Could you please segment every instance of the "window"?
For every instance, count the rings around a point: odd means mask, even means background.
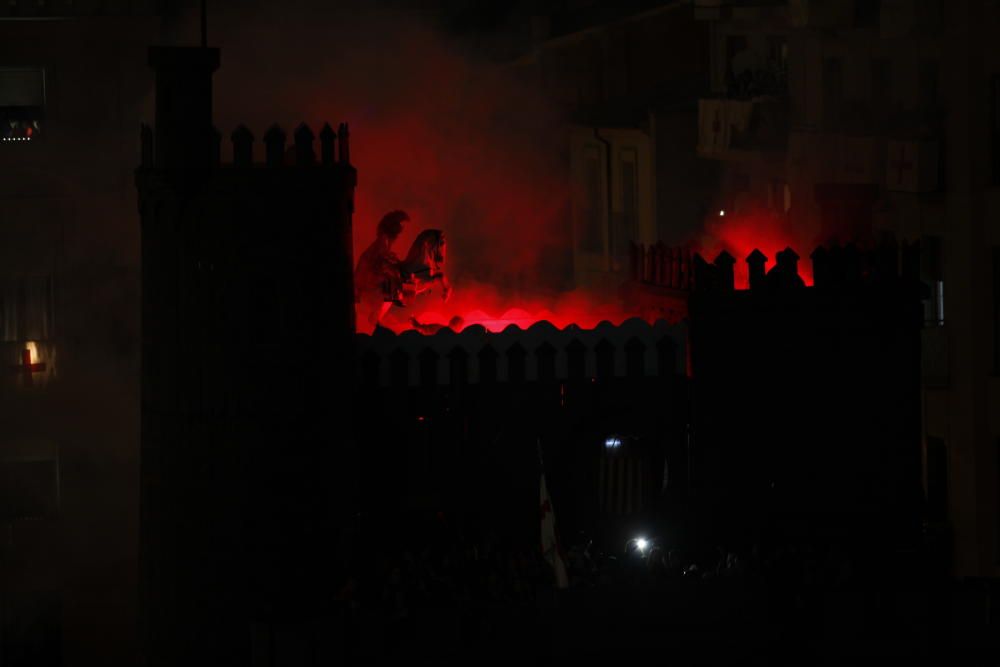
[[[997,439],[995,449],[995,483],[994,487],[996,491],[996,533],[997,545],[1000,545],[1000,439]],[[1000,563],[1000,546],[997,547],[996,554],[997,562]]]
[[[925,61],[920,64],[919,77],[919,85],[920,101],[921,107],[927,110],[932,110],[937,108],[939,95],[939,64],[935,61]]]
[[[45,96],[45,81],[44,72],[41,68],[19,67],[0,67],[0,142],[19,142],[30,141],[38,137],[44,118]]]
[[[0,282],[0,341],[9,342],[42,341],[52,339],[54,334],[53,297],[52,280],[46,276],[22,278]]]
[[[777,71],[786,72],[788,63],[788,47],[787,38],[782,35],[770,35],[767,37],[769,66],[774,67]]]
[[[893,112],[892,63],[888,58],[876,58],[871,61],[870,78],[870,112],[873,123],[877,126],[885,128]]]
[[[993,346],[993,366],[994,374],[1000,376],[1000,246],[992,248],[992,274]]]
[[[932,282],[932,289],[930,301],[932,318],[929,322],[939,326],[944,324],[944,289],[942,280],[936,280]]]
[[[620,170],[621,202],[621,222],[613,240],[612,256],[616,268],[627,255],[630,242],[639,242],[639,235],[637,177],[637,153],[635,149],[626,149],[621,151]]]
[[[583,214],[582,227],[579,240],[579,247],[584,251],[597,253],[602,251],[603,247],[601,198],[603,171],[599,150],[595,147],[588,147],[584,163],[584,195],[586,204]]]
[[[0,364],[7,365],[10,372],[5,374],[4,384],[12,383],[25,389],[45,386],[56,374],[55,319],[53,313],[54,298],[51,278],[47,276],[32,276],[0,280],[0,357]]]
[[[944,324],[945,311],[943,274],[942,263],[942,246],[940,237],[928,236],[921,241],[922,256],[921,261],[922,280],[930,287],[930,294],[924,305],[925,325],[930,326],[940,326]]]
[[[823,99],[824,125],[829,128],[834,128],[840,123],[843,109],[844,91],[844,83],[843,62],[838,58],[827,58],[823,64]]]
[[[891,73],[891,62],[885,58],[877,58],[872,61],[871,66],[871,94],[873,101],[880,102],[887,102],[891,97],[891,86],[892,82]]]
[[[726,67],[725,77],[727,94],[731,97],[746,99],[761,95],[783,95],[787,93],[788,53],[787,37],[780,35],[727,35],[725,63]]]
[[[768,51],[767,63],[764,75],[765,79],[762,83],[761,92],[781,95],[788,94],[788,45],[786,36],[772,35],[767,37]]]
[[[1000,185],[1000,74],[996,74],[991,77],[990,104],[990,123],[992,156],[992,180],[994,185]]]
[[[745,81],[740,82],[740,72],[736,72],[736,66],[737,56],[748,50],[748,41],[745,35],[736,34],[726,35],[724,64],[726,68],[724,74],[726,84],[726,88],[730,95],[735,96],[739,96],[741,92],[741,88],[748,83]]]

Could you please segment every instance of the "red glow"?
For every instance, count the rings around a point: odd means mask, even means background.
[[[299,111],[289,126],[304,118],[314,127],[343,119],[350,122],[353,162],[359,173],[353,220],[354,260],[374,239],[377,222],[388,210],[403,209],[412,218],[391,249],[403,257],[419,231],[430,228],[443,229],[448,239],[447,273],[456,292],[448,303],[442,302],[438,289],[420,297],[410,308],[392,308],[384,324],[397,332],[410,328],[410,316],[425,324],[445,324],[457,314],[466,326],[478,324],[497,332],[512,324],[524,328],[544,318],[561,328],[573,323],[589,327],[605,319],[621,322],[627,314],[602,304],[602,299],[571,294],[556,298],[549,295],[565,285],[572,266],[569,218],[569,171],[564,161],[569,141],[567,126],[546,90],[540,91],[509,68],[500,68],[462,55],[438,35],[414,22],[379,21],[373,31],[351,31],[340,38],[338,48],[323,51],[338,60],[301,81],[279,81],[277,96]],[[367,315],[357,317],[359,332],[366,328]],[[260,67],[250,74],[258,88]],[[380,35],[378,45],[371,44],[372,33]],[[318,81],[336,82],[328,86],[317,85]],[[274,119],[261,119],[264,128]]]
[[[776,254],[787,247],[793,248],[800,256],[798,267],[799,274],[807,286],[813,285],[812,264],[808,255],[817,244],[816,234],[813,230],[795,228],[784,218],[770,211],[760,210],[736,213],[727,210],[725,216],[714,216],[708,220],[704,233],[696,240],[695,247],[706,261],[712,262],[720,251],[726,250],[736,259],[734,269],[736,289],[747,289],[749,285],[748,268],[745,259],[754,249],[758,249],[768,257],[767,269],[774,267]]]
[[[638,314],[625,309],[616,298],[582,291],[576,291],[549,296],[504,294],[491,286],[473,282],[455,286],[455,292],[448,302],[442,301],[439,294],[432,293],[418,297],[412,308],[391,308],[383,324],[398,333],[412,328],[409,318],[414,316],[422,325],[446,325],[457,314],[463,321],[458,330],[474,325],[481,325],[489,331],[497,333],[512,325],[526,330],[539,321],[546,321],[561,329],[574,324],[586,329],[594,328],[602,321],[618,324]]]
[[[231,129],[242,123],[261,133],[275,121],[289,131],[303,121],[316,131],[325,123],[350,122],[353,161],[359,175],[353,220],[354,258],[374,239],[376,223],[388,210],[405,209],[412,219],[392,250],[402,257],[420,230],[442,228],[449,240],[448,273],[455,290],[452,300],[443,303],[437,290],[418,298],[410,308],[391,308],[384,324],[397,332],[411,328],[410,316],[424,324],[443,325],[458,315],[465,327],[477,324],[498,332],[513,324],[524,329],[543,319],[562,329],[571,324],[590,329],[605,320],[617,324],[632,316],[652,316],[638,304],[621,302],[614,283],[603,294],[564,291],[572,271],[568,153],[570,143],[568,114],[551,90],[541,90],[517,68],[501,67],[477,60],[410,15],[396,15],[373,7],[352,13],[351,20],[302,22],[294,13],[245,13],[232,7],[233,16],[218,21],[228,29],[218,34],[223,52],[236,54],[215,79],[217,127]],[[723,247],[736,257],[737,287],[747,286],[745,256],[757,246],[774,262],[775,253],[789,244],[801,253],[811,245],[769,221],[762,223],[737,211],[713,207],[707,234],[694,244],[709,261]],[[281,41],[257,48],[264,30]],[[803,256],[799,272],[811,284],[809,260]],[[268,90],[246,104],[246,90]],[[359,316],[359,331],[368,318]]]

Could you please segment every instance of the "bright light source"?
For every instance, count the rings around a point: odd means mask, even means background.
[[[621,438],[617,436],[612,436],[605,439],[605,445],[606,449],[617,449],[621,447],[622,443]]]
[[[725,216],[725,210],[720,210],[719,213],[720,218]]]
[[[644,552],[649,545],[648,541],[644,538],[640,538],[635,539],[635,543],[639,551]]]

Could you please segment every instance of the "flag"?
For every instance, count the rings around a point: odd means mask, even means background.
[[[553,569],[557,588],[568,588],[568,577],[566,567],[557,538],[554,512],[546,484],[544,469],[540,474],[540,506],[541,528],[541,544],[543,556]]]

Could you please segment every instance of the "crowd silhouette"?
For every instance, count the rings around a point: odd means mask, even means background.
[[[569,657],[608,650],[600,635],[623,642],[625,637],[657,638],[674,647],[676,656],[725,661],[743,649],[774,659],[821,655],[824,650],[864,646],[896,638],[912,647],[926,646],[931,595],[906,587],[923,577],[902,559],[896,563],[865,563],[864,550],[806,543],[753,544],[735,547],[671,544],[650,538],[641,550],[634,545],[598,547],[586,534],[574,537],[564,550],[570,579],[569,590],[557,590],[551,569],[542,558],[539,545],[502,538],[489,532],[452,528],[440,516],[411,531],[403,539],[358,550],[338,596],[348,653],[356,663],[416,655],[446,662],[477,656],[484,660],[529,656]]]

